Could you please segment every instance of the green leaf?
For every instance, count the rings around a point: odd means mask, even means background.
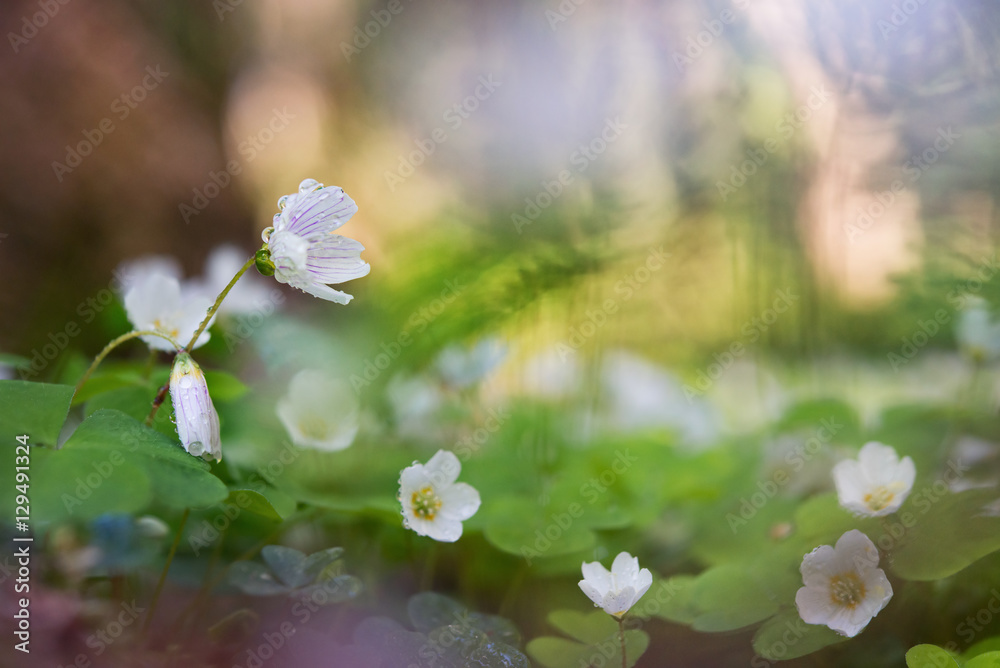
[[[247,386],[235,376],[226,372],[217,370],[205,370],[204,375],[213,402],[225,402],[237,399],[245,395],[248,390]]]
[[[581,642],[577,642],[557,637],[540,637],[529,642],[525,649],[536,661],[547,668],[577,668],[582,665],[598,665],[621,666],[621,654],[618,623],[604,611],[585,613],[566,610],[552,612],[548,618],[551,624]],[[625,632],[627,666],[634,666],[649,647],[649,635],[641,630],[632,629]]]
[[[692,623],[694,629],[702,631],[728,631],[745,627],[774,615],[779,609],[778,603],[769,596],[748,564],[726,564],[706,570],[693,585],[692,602],[701,611]]]
[[[13,380],[0,380],[0,437],[5,445],[13,445],[15,436],[27,435],[31,445],[55,445],[68,413],[74,390],[72,386]]]
[[[654,585],[648,593],[653,593],[660,587],[667,587],[668,596],[656,615],[669,621],[690,625],[699,614],[698,610],[693,601],[694,584],[697,580],[697,576],[687,575],[678,575]]]
[[[117,411],[100,409],[80,425],[61,450],[45,453],[43,482],[55,486],[47,493],[33,487],[37,499],[50,498],[39,507],[41,515],[37,518],[52,521],[65,520],[75,516],[94,517],[107,512],[138,512],[154,502],[173,508],[206,507],[220,502],[229,495],[225,485],[208,471],[209,464],[186,453],[179,443]]]
[[[988,638],[976,643],[967,649],[962,656],[962,660],[967,661],[981,654],[992,652],[1000,651],[1000,636],[996,636]]]
[[[149,388],[149,382],[136,373],[108,373],[95,375],[88,379],[76,394],[73,399],[74,406],[87,401],[98,395],[123,388],[140,386],[144,388]]]
[[[226,502],[230,504],[270,519],[279,521],[288,518],[295,510],[297,505],[294,499],[279,490],[269,486],[262,486],[260,491],[248,488],[232,487]]]
[[[893,541],[898,547],[893,550],[892,571],[899,576],[911,580],[937,580],[950,576],[990,553],[1000,549],[1000,517],[995,516],[996,510],[987,510],[987,506],[997,503],[997,492],[992,490],[974,489],[954,494],[948,493],[938,494],[929,486],[915,493],[912,506],[914,512],[899,514],[901,525],[911,524],[902,537]]]
[[[979,655],[966,662],[965,668],[1000,668],[1000,651],[991,651]]]
[[[485,526],[484,535],[489,542],[502,551],[531,560],[543,557],[554,557],[577,553],[591,548],[596,542],[596,537],[583,520],[583,516],[572,517],[568,512],[547,513],[531,500],[508,497],[498,500],[490,510],[492,519]]]
[[[261,556],[270,568],[284,584],[291,588],[301,587],[309,583],[307,576],[304,572],[303,567],[306,557],[302,552],[285,546],[277,545],[267,545],[261,551]]]
[[[765,622],[756,632],[753,639],[753,648],[759,656],[771,660],[787,660],[807,655],[830,645],[848,640],[825,626],[808,624],[803,621],[795,609],[786,609]]]
[[[84,450],[67,450],[55,451],[39,449],[32,456],[31,485],[31,508],[33,518],[43,521],[77,518],[84,520],[91,520],[105,513],[137,513],[149,506],[153,495],[150,480],[142,468],[125,460],[121,455],[106,457],[96,452]]]
[[[951,654],[939,647],[931,644],[922,644],[913,647],[906,653],[905,658],[908,668],[959,668],[960,665]]]
[[[556,628],[578,641],[585,643],[590,643],[596,640],[618,632],[618,623],[604,611],[581,612],[573,610],[558,610],[548,614],[548,621]]]

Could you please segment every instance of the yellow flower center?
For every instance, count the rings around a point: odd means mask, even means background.
[[[176,328],[171,329],[167,329],[162,323],[160,319],[155,319],[153,322],[153,329],[168,336],[176,341],[179,337],[179,330]]]
[[[320,441],[325,440],[329,434],[329,425],[327,421],[318,415],[312,414],[306,414],[298,419],[298,427],[301,433],[305,438]]]
[[[894,490],[886,486],[879,486],[864,496],[863,499],[866,505],[872,510],[877,512],[885,508],[891,504],[896,494]]]
[[[424,520],[433,521],[442,505],[441,499],[435,494],[434,490],[431,486],[427,486],[413,493],[411,499],[411,505],[416,516]]]
[[[865,597],[866,591],[864,584],[856,573],[848,572],[831,577],[829,588],[831,600],[835,605],[848,608],[853,610]]]

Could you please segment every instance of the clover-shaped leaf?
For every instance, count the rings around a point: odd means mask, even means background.
[[[254,596],[268,596],[282,594],[321,605],[341,602],[357,596],[363,586],[356,577],[341,573],[338,562],[344,551],[338,547],[321,551],[308,556],[297,550],[283,546],[270,545],[263,548],[261,552],[266,565],[256,562],[237,562],[231,566],[229,578],[231,583],[245,593]]]

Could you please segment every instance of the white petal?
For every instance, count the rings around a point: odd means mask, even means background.
[[[828,566],[832,573],[839,573],[851,570],[861,573],[865,573],[869,570],[877,567],[879,559],[878,551],[875,545],[865,534],[858,530],[851,530],[844,533],[838,540],[835,546],[836,557]]]
[[[477,490],[467,483],[456,483],[439,490],[439,496],[442,501],[440,516],[447,518],[461,521],[472,517],[478,510],[481,504],[481,499]]]
[[[316,297],[340,304],[347,304],[353,299],[352,295],[336,290],[325,285],[314,283],[308,283],[301,285],[294,285],[292,286]]]
[[[435,520],[425,523],[424,529],[425,531],[424,535],[441,542],[455,542],[460,538],[463,532],[462,522],[445,518],[439,515]]]
[[[212,402],[203,373],[187,353],[180,353],[175,359],[171,373],[169,386],[172,403],[174,407],[177,432],[181,443],[190,454],[208,459],[222,460],[219,418]]]
[[[652,584],[652,575],[649,569],[644,568],[639,571],[638,576],[636,580],[637,584],[636,589],[636,600],[640,599],[649,589]]]
[[[588,563],[583,563],[581,568],[584,579],[590,583],[603,595],[612,590],[612,579],[611,574],[603,565],[598,562],[592,562]]]
[[[431,484],[423,465],[415,462],[414,464],[402,470],[400,478],[401,496],[404,500],[404,508],[407,504],[407,501],[410,496],[424,487]]]
[[[627,586],[616,592],[611,592],[605,596],[603,603],[603,609],[609,614],[619,616],[628,611],[632,606],[636,598],[636,593],[633,587]]]
[[[619,583],[630,584],[634,582],[638,576],[639,568],[638,559],[627,552],[621,552],[616,557],[612,564],[611,571]]]
[[[334,231],[348,221],[359,210],[356,204],[340,187],[330,187],[290,196],[275,225],[276,231],[286,229],[300,236],[312,237]]]
[[[603,605],[605,591],[599,589],[589,580],[585,579],[578,582],[580,588],[595,605],[599,606]]]
[[[367,275],[370,271],[370,264],[360,259],[360,255],[364,250],[364,246],[355,240],[337,235],[329,235],[317,240],[310,246],[307,257],[306,268],[315,282],[326,284],[338,284]]]
[[[796,594],[795,601],[800,616],[807,624],[826,624],[833,614],[835,607],[832,602],[829,590],[824,587],[805,586],[799,589]]]
[[[456,455],[452,452],[444,450],[439,450],[427,463],[425,469],[428,476],[435,482],[436,486],[444,487],[456,481],[461,471],[461,465]]]
[[[844,506],[848,504],[864,506],[863,497],[868,492],[867,484],[858,461],[852,460],[844,460],[834,466],[832,473],[840,505]]]

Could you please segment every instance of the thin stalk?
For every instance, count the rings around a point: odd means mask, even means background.
[[[164,334],[160,332],[148,330],[140,330],[126,333],[116,338],[107,344],[103,350],[97,355],[76,386],[75,393],[79,392],[82,387],[100,364],[114,348],[127,341],[141,336],[150,335],[165,339],[180,350],[180,344]]]
[[[255,257],[252,255],[217,297],[215,302],[208,310],[206,316],[201,323],[190,341],[183,350],[190,353],[200,336],[208,326],[209,323],[216,313],[227,295],[241,277],[255,262]]]
[[[175,555],[187,520],[190,514],[190,509],[185,509],[166,560],[163,571],[162,571],[151,601],[149,610],[143,624],[142,633],[145,635],[154,616],[159,598],[166,581],[167,575]]]
[[[437,543],[435,540],[429,547],[426,557],[424,568],[419,586],[420,591],[429,591],[433,584],[435,570],[437,558]]]
[[[618,619],[619,631],[619,637],[621,649],[622,661],[622,668],[627,668],[625,636],[624,621],[624,615]]]
[[[153,401],[150,413],[146,416],[145,423],[146,426],[152,426],[157,412],[162,404],[165,400],[166,394],[169,389],[169,379],[159,390]]]

